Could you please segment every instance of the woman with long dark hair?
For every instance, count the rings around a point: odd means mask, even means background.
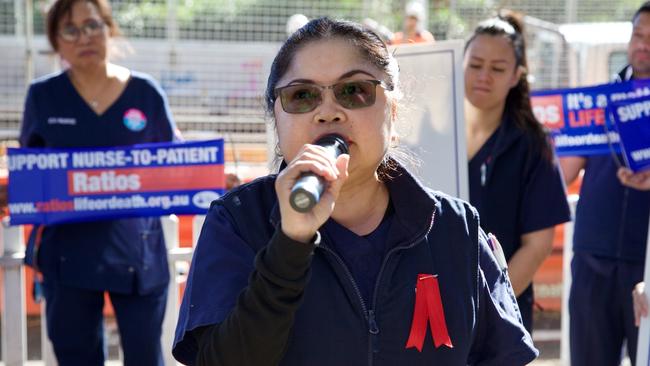
[[[521,24],[516,17],[510,14],[490,19],[480,23],[466,44],[464,61],[465,77],[465,108],[467,144],[469,163],[470,201],[478,210],[481,216],[481,227],[487,232],[494,233],[503,246],[511,282],[518,300],[524,324],[528,330],[532,330],[533,289],[531,284],[533,276],[551,250],[555,225],[571,220],[564,185],[551,147],[542,126],[535,118],[530,104],[525,43]]]

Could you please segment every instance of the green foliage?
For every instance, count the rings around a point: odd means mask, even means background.
[[[463,38],[468,27],[466,21],[455,13],[452,13],[447,7],[442,9],[436,9],[429,12],[429,18],[428,25],[430,30],[434,35],[435,38],[439,40],[446,39],[458,39]]]

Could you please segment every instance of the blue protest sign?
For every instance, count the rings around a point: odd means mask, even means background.
[[[619,134],[615,129],[606,109],[610,102],[626,100],[650,95],[650,80],[635,80],[626,82],[606,84],[589,87],[540,91],[532,93],[531,102],[536,118],[549,129],[558,156],[610,154],[612,151],[617,153],[621,151]]]
[[[126,147],[81,149],[8,149],[9,182],[8,193],[10,220],[11,224],[48,224],[141,216],[157,216],[171,214],[205,214],[211,202],[224,193],[224,167],[223,140],[197,142],[146,144]]]
[[[608,112],[611,117],[620,136],[625,159],[630,169],[636,172],[650,168],[650,99],[646,98],[641,98],[615,102],[611,102],[608,108]]]

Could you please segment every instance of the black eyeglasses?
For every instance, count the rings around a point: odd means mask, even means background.
[[[376,96],[376,87],[379,85],[387,90],[391,90],[384,82],[377,80],[356,80],[337,83],[329,86],[323,86],[310,83],[294,84],[274,89],[275,98],[280,97],[282,107],[285,112],[294,114],[307,113],[313,110],[323,102],[322,94],[325,89],[332,89],[336,100],[341,106],[347,109],[355,109],[372,106],[375,102]]]
[[[71,24],[67,24],[59,31],[59,35],[64,41],[69,42],[76,42],[79,38],[82,32],[88,37],[94,37],[100,35],[104,30],[104,23],[100,21],[94,20],[90,20],[82,25],[81,27],[77,27]]]

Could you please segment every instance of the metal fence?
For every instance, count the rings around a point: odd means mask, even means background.
[[[129,43],[119,42],[122,55],[117,62],[133,69],[149,73],[159,81],[169,96],[172,111],[181,130],[187,134],[200,131],[223,137],[229,142],[239,144],[243,160],[261,160],[244,148],[246,144],[266,147],[268,123],[263,112],[262,96],[273,55],[286,37],[286,21],[292,14],[300,13],[312,18],[325,15],[359,21],[370,17],[394,32],[400,29],[406,1],[360,0],[159,0],[152,1],[118,0],[112,2],[114,15]],[[527,14],[528,54],[534,89],[568,86],[569,81],[566,43],[557,25],[568,22],[627,21],[639,5],[639,1],[572,0],[518,1],[470,0],[424,0],[427,12],[427,28],[439,39],[464,38],[480,20],[492,15],[500,8],[508,8]],[[44,36],[44,15],[49,1],[35,0],[0,0],[0,140],[15,138],[20,124],[25,94],[30,80],[60,69],[60,61],[51,51]],[[6,268],[20,264],[17,258],[4,257],[0,264]],[[227,160],[237,160],[235,149],[230,148],[230,156]],[[169,253],[186,259],[188,253]],[[3,336],[5,343],[11,339]]]
[[[0,236],[3,246],[0,256],[0,274],[4,281],[4,285],[0,292],[0,296],[3,313],[1,330],[3,335],[1,344],[2,360],[6,366],[22,366],[28,361],[28,349],[25,300],[27,295],[25,284],[25,275],[22,264],[24,257],[24,245],[23,226],[8,226],[8,220],[1,220],[0,225]],[[161,339],[164,364],[169,366],[177,364],[171,354],[171,348],[173,341],[180,303],[180,292],[179,283],[184,282],[186,273],[182,268],[187,268],[193,252],[193,247],[179,247],[179,219],[173,215],[161,218],[162,226],[166,244],[170,275],[165,315],[162,326],[162,334]],[[41,311],[41,330],[40,334],[41,358],[45,366],[56,365],[56,361],[44,327],[45,321],[45,312]],[[206,216],[195,216],[192,224],[193,232],[198,233]],[[193,245],[198,239],[197,234],[192,239]]]
[[[162,1],[118,0],[112,2],[114,16],[129,42],[118,62],[134,69],[149,73],[159,80],[169,96],[173,112],[181,130],[211,131],[237,142],[265,143],[267,126],[261,99],[271,59],[281,41],[286,38],[286,21],[292,14],[301,13],[310,18],[326,15],[360,21],[369,17],[392,30],[400,30],[406,1],[358,0],[169,0]],[[463,38],[482,19],[492,15],[498,8],[508,8],[522,12],[535,21],[529,27],[529,55],[535,88],[546,88],[566,85],[566,62],[559,59],[566,51],[556,30],[557,24],[569,21],[622,21],[630,18],[638,3],[629,1],[580,0],[515,1],[465,0],[459,1],[421,0],[426,6],[428,27],[438,39]],[[44,36],[44,17],[49,0],[0,0],[0,48],[3,52],[0,70],[0,130],[17,132],[21,117],[23,100],[29,79],[60,69],[60,61],[52,54]]]

